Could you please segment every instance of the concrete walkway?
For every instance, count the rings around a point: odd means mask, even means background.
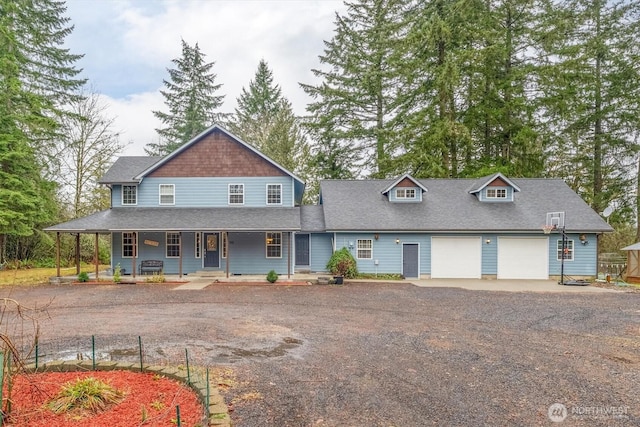
[[[592,293],[615,292],[615,290],[590,286],[578,286],[560,285],[554,280],[494,280],[472,279],[433,279],[417,280],[411,279],[410,282],[419,287],[454,287],[472,290],[494,291],[517,292],[548,292],[571,293]]]

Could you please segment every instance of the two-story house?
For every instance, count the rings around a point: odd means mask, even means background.
[[[480,179],[416,179],[409,175],[387,180],[321,180],[319,204],[311,206],[301,206],[305,182],[217,124],[166,157],[121,157],[100,181],[111,189],[111,209],[47,228],[58,233],[110,233],[112,241],[112,266],[120,265],[128,274],[136,274],[143,260],[161,260],[166,274],[189,274],[204,270],[218,270],[227,274],[265,274],[271,270],[290,275],[297,271],[324,271],[333,251],[346,246],[354,255],[362,272],[399,273],[408,278],[470,278],[543,279],[558,275],[562,263],[566,274],[577,276],[594,276],[597,272],[597,235],[612,228],[560,179],[510,179],[499,173]],[[557,221],[561,217],[547,214],[560,211],[565,233],[564,245],[559,231],[544,235],[540,227],[550,220]]]

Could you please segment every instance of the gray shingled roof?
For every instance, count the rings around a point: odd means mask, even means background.
[[[515,202],[481,202],[469,191],[477,181],[469,179],[421,179],[420,181],[428,190],[421,203],[390,203],[382,193],[394,180],[323,180],[320,185],[324,209],[324,215],[327,231],[436,231],[465,232],[470,231],[539,232],[545,221],[547,212],[565,211],[567,231],[594,232],[611,232],[612,228],[560,179],[514,179],[510,180],[522,190],[515,194]]]
[[[102,184],[125,183],[136,183],[139,181],[134,179],[134,177],[162,159],[164,157],[142,156],[129,156],[118,158],[112,166],[98,182]]]
[[[88,216],[46,228],[45,231],[73,232],[145,231],[205,231],[209,230],[238,231],[300,231],[300,208],[276,208],[272,207],[258,208],[242,207],[222,208],[114,208],[96,213]]]
[[[322,205],[305,205],[300,207],[301,211],[301,231],[308,232],[321,232],[325,231],[325,225],[323,207]]]

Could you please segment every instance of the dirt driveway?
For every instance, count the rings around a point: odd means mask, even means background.
[[[170,285],[39,286],[28,289],[0,288],[0,295],[13,297],[25,304],[43,304],[52,299],[50,319],[43,322],[41,345],[49,356],[65,356],[86,350],[91,334],[110,357],[129,354],[139,335],[144,339],[147,358],[179,362],[187,347],[195,364],[228,367],[234,383],[224,396],[233,406],[232,418],[236,426],[392,426],[613,425],[640,425],[640,294],[621,292],[599,293],[517,293],[476,291],[454,288],[423,288],[405,284],[374,284],[359,283],[342,286],[266,286],[214,285],[199,291],[174,291]]]

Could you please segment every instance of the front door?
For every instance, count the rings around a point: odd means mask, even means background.
[[[310,262],[309,255],[309,234],[295,234],[295,266],[309,266]]]
[[[219,267],[219,237],[218,233],[204,233],[204,268],[215,268]]]
[[[402,273],[405,278],[419,278],[419,244],[403,244],[403,262],[402,260],[403,268],[403,273]]]

